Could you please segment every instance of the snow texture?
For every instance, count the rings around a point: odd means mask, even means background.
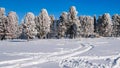
[[[107,37],[108,38],[90,38],[72,39],[54,39],[36,40],[30,41],[17,39],[12,40],[8,40],[0,41],[0,68],[51,68],[49,67],[56,68],[119,68],[120,66],[120,49],[119,44],[120,38]]]

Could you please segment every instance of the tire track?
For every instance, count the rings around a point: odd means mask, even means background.
[[[73,49],[69,52],[67,54],[63,52],[63,53],[56,53],[49,55],[46,57],[42,58],[39,56],[35,56],[35,58],[31,57],[32,58],[27,58],[15,60],[6,61],[0,62],[0,66],[2,64],[11,64],[11,65],[3,67],[0,67],[1,68],[11,68],[9,67],[15,68],[16,66],[21,67],[25,67],[29,66],[43,63],[53,61],[53,62],[60,61],[63,59],[71,57],[88,51],[93,48],[91,47],[93,46],[81,44],[82,45],[82,48],[81,47],[81,46],[77,47],[79,48]],[[80,50],[82,49],[83,49],[84,50]],[[56,55],[60,55],[59,56],[58,56]],[[62,55],[64,56],[60,56],[61,55]],[[64,55],[62,54],[66,54]]]

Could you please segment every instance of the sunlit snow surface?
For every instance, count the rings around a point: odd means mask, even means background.
[[[120,68],[120,38],[116,38],[110,37],[112,38],[106,37],[108,38],[90,38],[72,39],[47,39],[41,40],[37,39],[29,41],[25,40],[10,40],[0,41],[0,68]]]

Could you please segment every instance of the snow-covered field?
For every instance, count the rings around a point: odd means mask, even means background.
[[[90,38],[72,39],[56,39],[38,40],[32,40],[28,42],[29,41],[23,40],[10,40],[0,41],[0,68],[120,68],[120,38],[116,38],[110,37],[112,38],[107,37],[109,38]]]

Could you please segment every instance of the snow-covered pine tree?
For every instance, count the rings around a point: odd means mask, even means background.
[[[35,37],[37,34],[36,26],[35,21],[35,17],[33,13],[32,12],[28,12],[25,17],[23,27],[23,34],[24,32],[27,37],[29,41],[29,39],[31,39],[35,38]]]
[[[19,37],[18,36],[18,17],[16,13],[16,12],[11,11],[11,12],[8,13],[8,26],[7,27],[8,33],[13,34],[9,36],[7,37],[9,38],[13,38],[11,39]]]
[[[59,20],[57,31],[58,35],[58,38],[64,38],[65,37],[66,29],[67,31],[67,26],[69,26],[68,20],[68,16],[67,12],[63,12],[60,17]]]
[[[23,39],[24,38],[25,40],[25,37],[22,36],[26,36],[24,34],[26,33],[23,33],[24,29],[23,26],[24,24],[22,20],[21,24],[18,25],[18,38]]]
[[[96,34],[97,30],[97,22],[96,15],[94,15],[94,31]]]
[[[36,23],[38,34],[37,34],[39,38],[43,39],[44,38],[48,38],[48,34],[50,33],[50,28],[51,22],[50,18],[46,9],[42,9],[40,15],[37,17],[36,17],[35,21],[36,19]]]
[[[112,16],[113,28],[112,36],[118,37],[119,35],[120,37],[120,15],[116,14]]]
[[[54,15],[50,15],[49,17],[50,17],[51,24],[50,25],[50,29],[49,38],[55,37],[56,33],[55,31],[56,29],[56,24]]]
[[[107,37],[112,35],[112,21],[109,13],[106,13],[101,16],[99,16],[97,23],[98,21],[98,32],[100,36],[102,36]]]
[[[71,27],[74,23],[77,27],[77,31],[73,30],[78,34],[75,35],[79,35],[80,33],[80,28],[81,24],[80,24],[77,14],[79,13],[76,11],[76,7],[75,6],[71,6],[73,7],[70,7],[68,15],[69,27],[70,29],[70,25]],[[68,29],[67,33],[69,33],[70,30]]]
[[[90,37],[88,36],[93,35],[94,31],[94,18],[90,16],[80,16],[79,18],[81,25],[81,36],[84,37]]]
[[[0,38],[1,40],[6,39],[7,34],[5,33],[9,32],[7,30],[8,20],[6,16],[5,15],[5,8],[0,8]]]

